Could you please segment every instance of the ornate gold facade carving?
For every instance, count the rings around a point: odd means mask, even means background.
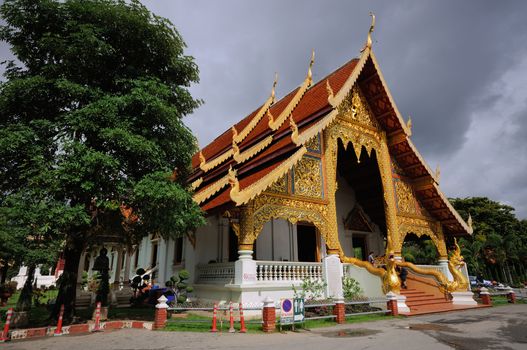
[[[395,185],[397,200],[397,204],[398,212],[401,213],[412,214],[417,215],[421,213],[417,208],[417,200],[414,193],[411,185],[403,180],[394,181]]]
[[[308,156],[304,156],[293,168],[294,188],[294,194],[296,195],[319,198],[322,198],[322,187],[323,189],[322,177],[321,160],[318,158]]]
[[[267,192],[283,194],[287,194],[288,192],[288,174],[286,174],[270,186],[266,191]]]
[[[321,152],[320,135],[321,134],[317,134],[316,136],[308,140],[305,144],[305,145],[309,152],[310,151],[319,153]]]
[[[362,92],[358,86],[354,86],[346,98],[339,107],[339,117],[343,118],[343,119],[361,124],[366,125],[376,130],[381,130],[379,123],[370,109],[366,99]]]

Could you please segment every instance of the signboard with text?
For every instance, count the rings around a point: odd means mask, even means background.
[[[283,325],[293,324],[294,322],[294,316],[293,299],[287,298],[283,299],[281,299],[281,303],[280,324]]]

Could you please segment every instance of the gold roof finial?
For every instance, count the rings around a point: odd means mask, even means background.
[[[206,160],[201,150],[199,153],[199,155],[200,165],[204,165],[206,162]]]
[[[294,121],[292,114],[289,116],[290,128],[292,132],[291,135],[292,142],[296,144],[297,145],[299,145],[299,135],[298,128],[295,122]]]
[[[329,79],[327,79],[326,82],[326,88],[328,96],[327,101],[334,107],[336,107],[335,98],[333,90],[330,84]]]
[[[234,125],[231,128],[233,141],[234,143],[234,139],[238,136],[238,134],[237,130]]]
[[[275,89],[277,84],[278,78],[278,74],[279,73],[275,72],[275,78],[273,84],[271,95],[272,100],[273,104],[275,100]]]
[[[470,213],[469,212],[469,216],[467,220],[467,224],[470,230],[473,230],[472,223],[473,225],[473,221]]]
[[[371,34],[373,33],[375,26],[375,16],[373,12],[368,13],[371,17],[372,18],[370,27],[368,32],[367,41],[365,46],[361,51],[362,53],[365,49],[366,51],[366,48],[371,49],[372,45],[372,41]]]
[[[438,184],[440,181],[440,167],[438,164],[436,167],[435,174],[435,178]]]
[[[313,80],[312,79],[312,67],[314,63],[315,57],[315,51],[316,50],[312,49],[312,53],[310,62],[308,72],[307,78],[309,81],[309,85],[311,85]]]
[[[231,167],[233,165],[229,166],[228,175],[228,181],[231,185],[232,186],[236,183],[238,182],[237,177],[237,171]]]
[[[275,120],[273,115],[271,114],[270,110],[267,110],[268,124],[270,127],[274,122]]]
[[[407,130],[408,128],[408,134],[409,132],[408,136],[411,136],[412,134],[412,120],[410,115],[408,118],[408,120],[406,124]]]

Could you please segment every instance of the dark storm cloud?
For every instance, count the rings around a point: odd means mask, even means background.
[[[203,146],[260,105],[269,95],[275,71],[279,73],[277,95],[281,97],[301,83],[306,74],[311,48],[316,50],[314,77],[316,81],[358,54],[365,40],[370,21],[368,11],[374,11],[377,16],[373,47],[388,85],[403,116],[412,116],[414,129],[412,138],[432,169],[440,163],[442,171],[442,187],[448,196],[483,195],[516,206],[520,217],[527,218],[526,149],[527,108],[520,94],[522,86],[527,86],[527,22],[524,18],[527,11],[526,1],[299,1],[270,0],[266,1],[165,1],[143,0],[144,4],[157,14],[171,19],[188,44],[187,53],[195,57],[200,68],[201,83],[192,87],[194,95],[205,100],[205,104],[186,120]]]

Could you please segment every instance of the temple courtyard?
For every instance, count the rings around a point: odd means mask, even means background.
[[[304,350],[315,349],[403,349],[407,350],[418,349],[459,349],[463,350],[504,349],[525,349],[527,342],[527,303],[489,308],[484,308],[465,311],[385,320],[298,331],[269,334],[256,334],[202,333],[151,331],[130,329],[77,336],[52,337],[38,340],[24,341],[3,344],[1,348],[25,350],[42,349],[64,350],[77,349],[236,349],[300,349]]]

